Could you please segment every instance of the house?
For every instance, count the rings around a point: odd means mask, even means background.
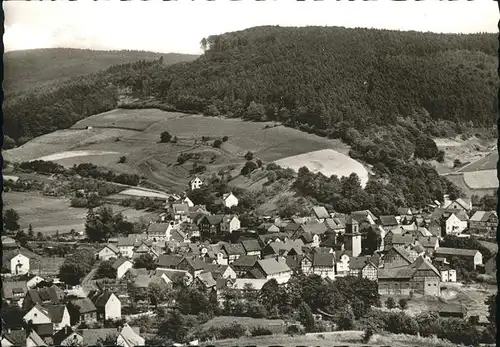
[[[320,238],[328,231],[326,224],[322,223],[308,223],[300,226],[295,232],[292,236],[291,238],[294,239],[300,238],[301,235],[305,233],[309,233],[313,235],[317,235],[319,239]]]
[[[262,249],[261,256],[263,258],[273,258],[277,256],[298,254],[302,254],[302,247],[305,245],[301,239],[297,239],[295,240],[288,240],[285,242],[272,242],[267,245]]]
[[[166,284],[171,284],[183,282],[187,285],[190,285],[193,279],[193,276],[188,272],[183,270],[163,269],[159,269],[155,270],[154,275],[159,277],[163,279]]]
[[[262,288],[264,284],[268,282],[268,280],[264,278],[264,279],[241,278],[237,278],[234,282],[231,287],[234,289],[239,290],[251,290],[260,291]]]
[[[117,247],[119,251],[122,256],[130,259],[133,257],[134,251],[135,241],[137,240],[131,237],[118,237]]]
[[[393,246],[399,246],[404,248],[408,246],[413,243],[415,239],[413,235],[411,233],[407,233],[405,234],[394,234],[391,240],[391,244],[385,244],[385,249],[389,249]]]
[[[383,259],[384,268],[390,267],[394,267],[407,266],[413,263],[414,259],[408,251],[406,251],[403,247],[399,246],[393,246],[384,254]]]
[[[199,189],[203,185],[203,181],[198,177],[196,175],[196,177],[189,181],[189,185],[191,189],[192,190]]]
[[[174,222],[170,222],[166,223],[150,223],[146,231],[147,235],[147,239],[153,242],[161,242],[170,241],[170,236],[171,232],[174,228]],[[134,244],[135,246],[135,241]]]
[[[28,275],[26,282],[28,288],[31,289],[35,288],[37,285],[45,281],[46,280],[42,277],[41,276],[32,274],[33,275]]]
[[[250,270],[250,273],[253,278],[261,279],[263,278],[269,280],[274,278],[280,284],[286,283],[290,278],[292,274],[292,270],[288,266],[285,259],[281,257],[277,257],[275,258],[271,258],[259,260],[257,262],[252,270]]]
[[[126,273],[129,269],[133,268],[133,263],[129,260],[127,258],[121,257],[114,262],[113,262],[112,266],[116,271],[116,279],[119,280],[123,278]]]
[[[23,329],[17,330],[6,329],[2,331],[2,337],[0,343],[1,347],[12,347],[14,346],[19,347],[27,347],[27,340],[28,336],[27,331]],[[33,342],[31,340],[29,345],[34,346]]]
[[[115,259],[119,257],[120,253],[119,249],[114,245],[112,244],[107,244],[99,251],[97,255],[97,259],[102,260],[109,260],[113,258],[115,258]]]
[[[89,293],[88,297],[94,304],[97,310],[97,320],[114,320],[121,319],[121,303],[117,296],[109,290],[103,291],[93,291]]]
[[[457,281],[456,270],[450,269],[446,269],[448,270],[441,270],[441,281],[444,282],[455,282]]]
[[[400,207],[402,208],[398,208],[398,215],[401,217],[412,216],[413,214],[412,210],[410,208],[406,207]]]
[[[236,273],[237,277],[241,277],[248,273],[255,265],[259,259],[259,256],[255,255],[242,255],[232,263],[231,266],[234,270]]]
[[[24,322],[29,323],[33,325],[46,324],[52,324],[52,321],[48,311],[39,304],[37,304],[29,310],[23,317]]]
[[[194,278],[192,285],[207,290],[215,289],[217,283],[213,276],[211,272],[202,272]]]
[[[311,209],[313,209],[313,214],[315,218],[316,218],[318,222],[323,223],[325,220],[330,218],[330,214],[328,212],[325,207],[321,206],[315,206]]]
[[[226,215],[228,216],[224,216],[222,225],[221,226],[221,230],[223,234],[231,233],[234,231],[238,230],[241,228],[241,224],[239,218],[235,215],[229,216],[231,215]]]
[[[71,320],[71,325],[74,325],[80,322],[93,322],[97,321],[97,309],[91,299],[87,297],[87,298],[78,299],[70,301],[68,305],[68,310],[70,314]]]
[[[362,211],[357,211],[351,212],[350,217],[355,220],[358,224],[362,222],[366,222],[371,225],[377,224],[375,223],[378,222],[378,219],[371,211],[367,210],[360,210]]]
[[[395,215],[385,215],[379,217],[379,221],[378,223],[384,230],[388,231],[392,229],[397,228],[399,225],[399,223]]]
[[[70,315],[66,305],[44,305],[43,307],[48,313],[50,318],[53,325],[53,331],[56,332],[60,330],[71,323],[70,320]]]
[[[380,295],[405,295],[409,296],[413,293],[436,296],[440,296],[440,290],[441,274],[428,260],[421,256],[410,265],[379,269],[378,274],[378,288]]]
[[[8,236],[1,236],[2,247],[4,250],[18,248],[18,244],[16,240]]]
[[[498,216],[496,211],[476,211],[471,217],[469,221],[469,228],[472,233],[483,234],[487,234],[493,236],[496,234],[498,223]]]
[[[157,260],[157,269],[178,269],[180,263],[183,261],[184,257],[180,255],[174,255],[176,254],[172,255],[160,255],[158,259]]]
[[[138,330],[131,328],[126,322],[121,330],[117,338],[116,345],[119,346],[126,347],[145,346],[145,339],[140,336]]]
[[[43,347],[48,346],[48,345],[36,331],[32,330],[28,335],[26,339],[26,347]]]
[[[238,206],[238,198],[231,192],[223,194],[221,201],[223,205],[227,208],[231,208],[235,206]]]
[[[352,257],[352,253],[349,251],[335,251],[336,267],[336,276],[343,277],[350,275],[349,274],[349,270],[350,258]]]
[[[206,263],[199,257],[191,257],[187,256],[183,258],[183,260],[179,263],[178,268],[179,270],[183,270],[188,272],[194,277],[195,277],[205,270]]]
[[[320,238],[317,234],[313,234],[309,232],[305,232],[300,235],[299,240],[303,241],[303,242],[306,247],[313,248],[319,247],[320,243]]]
[[[15,304],[21,307],[24,299],[28,291],[27,282],[25,281],[6,281],[2,279],[2,299],[4,300],[9,304]]]
[[[22,275],[28,273],[30,270],[30,258],[21,251],[17,249],[12,250],[3,250],[2,259],[2,268],[8,272],[13,275]]]
[[[463,319],[466,317],[467,313],[467,309],[464,305],[459,304],[440,303],[436,309],[436,310],[441,318],[456,318]]]
[[[333,217],[335,218],[329,218],[325,219],[324,223],[326,226],[329,232],[333,232],[335,236],[339,236],[337,235],[342,234],[345,232],[345,218],[343,221],[342,219],[338,217]]]
[[[481,253],[477,250],[464,249],[452,248],[438,247],[434,253],[434,257],[441,257],[446,258],[449,262],[452,257],[461,258],[472,264],[475,270],[479,266],[483,266],[483,257]]]
[[[257,227],[257,230],[261,232],[268,233],[276,233],[280,232],[280,228],[273,223],[263,223]]]
[[[245,255],[246,253],[245,249],[241,243],[235,244],[227,243],[223,243],[221,247],[221,251],[223,252],[224,256],[224,257],[228,259],[228,264],[230,264],[240,257],[241,255]]]
[[[378,261],[371,259],[377,257],[363,256],[360,257],[352,257],[349,262],[349,275],[355,277],[366,278],[373,281],[377,281],[378,277]]]
[[[182,201],[183,204],[187,204],[189,208],[190,207],[194,207],[195,206],[191,199],[187,196],[182,200]]]
[[[210,239],[210,237],[217,235],[222,235],[222,224],[224,219],[224,215],[205,215],[198,221],[198,226],[200,230],[200,237],[203,239]]]
[[[455,210],[459,209],[464,211],[468,213],[472,211],[472,204],[471,200],[460,198],[453,200],[449,199],[449,195],[444,195],[443,198],[443,202],[440,207],[443,209],[450,210]]]
[[[312,253],[312,254],[304,256],[300,262],[301,268],[303,273],[308,275],[315,274],[320,276],[323,278],[335,279],[335,259],[334,254],[330,253]]]
[[[23,301],[22,306],[24,311],[28,311],[37,304],[44,305],[58,305],[62,304],[65,297],[65,294],[63,290],[55,285],[50,286],[52,287],[47,287],[36,289],[31,289],[27,291]]]
[[[442,221],[442,236],[450,235],[455,235],[460,234],[467,229],[468,225],[468,217],[465,211],[460,210],[456,212],[452,212],[446,211],[441,215]]]
[[[259,256],[260,258],[261,252],[261,245],[260,245],[258,240],[254,239],[248,239],[250,240],[245,240],[241,241],[244,250],[246,255],[253,256]]]
[[[428,254],[433,254],[435,250],[439,247],[439,238],[435,236],[432,236],[428,237],[418,237],[417,240],[424,248]]]
[[[177,223],[187,222],[191,222],[189,205],[186,203],[175,203],[171,205],[171,218]]]
[[[275,242],[285,242],[290,239],[289,238],[289,234],[288,234],[284,232],[282,233],[274,233],[264,234],[258,235],[258,239],[262,247],[264,247],[270,243]]]
[[[58,331],[64,327],[70,324],[70,315],[68,310],[65,305],[47,305],[43,306],[39,304],[37,304],[24,315],[23,320],[28,323],[34,327],[44,325],[51,325],[52,327],[48,329],[52,332]],[[47,329],[39,329],[38,333],[43,337],[45,335],[42,331]]]
[[[83,342],[83,336],[74,331],[70,326],[66,326],[61,329],[55,333],[53,337],[54,345],[59,346],[76,346],[80,345],[81,346]]]

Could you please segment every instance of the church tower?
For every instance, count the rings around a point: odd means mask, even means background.
[[[345,249],[347,251],[352,251],[352,257],[358,257],[361,253],[361,234],[359,231],[359,225],[357,221],[350,216],[346,217],[346,231],[344,235]]]

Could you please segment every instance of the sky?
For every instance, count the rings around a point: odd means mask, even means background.
[[[200,40],[204,37],[264,25],[297,26],[335,26],[375,28],[453,33],[498,32],[499,11],[497,2],[492,0],[454,1],[427,0],[423,1],[396,1],[386,0],[368,1],[326,0],[322,1],[270,0],[265,1],[245,0],[236,1],[224,0],[209,1],[205,0],[189,0],[163,1],[159,0],[122,2],[117,0],[100,1],[79,0],[74,2],[62,1],[4,1],[5,25],[4,43],[6,51],[41,48],[65,47],[109,50],[122,49],[200,54]]]

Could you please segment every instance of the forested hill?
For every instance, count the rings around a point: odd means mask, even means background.
[[[62,48],[54,48],[52,49],[39,49],[12,51],[4,54],[4,92],[8,95],[53,81],[96,72],[107,68],[111,65],[146,60],[158,59],[162,57],[165,65],[194,60],[199,56],[193,55],[170,53],[166,54],[142,51],[131,51],[127,50],[115,51],[108,51]]]
[[[116,106],[116,86],[129,87],[143,97],[155,96],[160,103],[172,105],[179,110],[193,110],[211,115],[222,114],[253,119],[275,119],[299,128],[326,136],[341,138],[353,147],[353,155],[372,163],[385,162],[387,158],[409,159],[414,155],[429,159],[438,155],[429,136],[443,136],[467,130],[472,126],[492,126],[496,122],[498,77],[496,73],[498,40],[494,34],[458,35],[328,27],[287,28],[282,27],[258,27],[242,31],[209,37],[201,42],[206,52],[193,62],[168,66],[154,61],[117,66],[85,78],[74,79],[57,87],[26,94],[11,101],[5,107],[4,132],[19,142],[70,124],[78,119]]]

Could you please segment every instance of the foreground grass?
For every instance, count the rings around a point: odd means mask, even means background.
[[[274,346],[304,346],[331,347],[336,345],[355,346],[380,346],[403,347],[412,347],[416,346],[429,347],[439,346],[444,347],[453,347],[457,345],[447,341],[436,338],[426,338],[415,336],[399,334],[375,334],[367,344],[362,341],[363,331],[342,331],[337,332],[310,334],[294,336],[284,335],[277,335],[253,337],[246,337],[238,339],[234,339],[220,340],[203,343],[202,346],[214,345],[218,347],[249,346],[263,347]]]

